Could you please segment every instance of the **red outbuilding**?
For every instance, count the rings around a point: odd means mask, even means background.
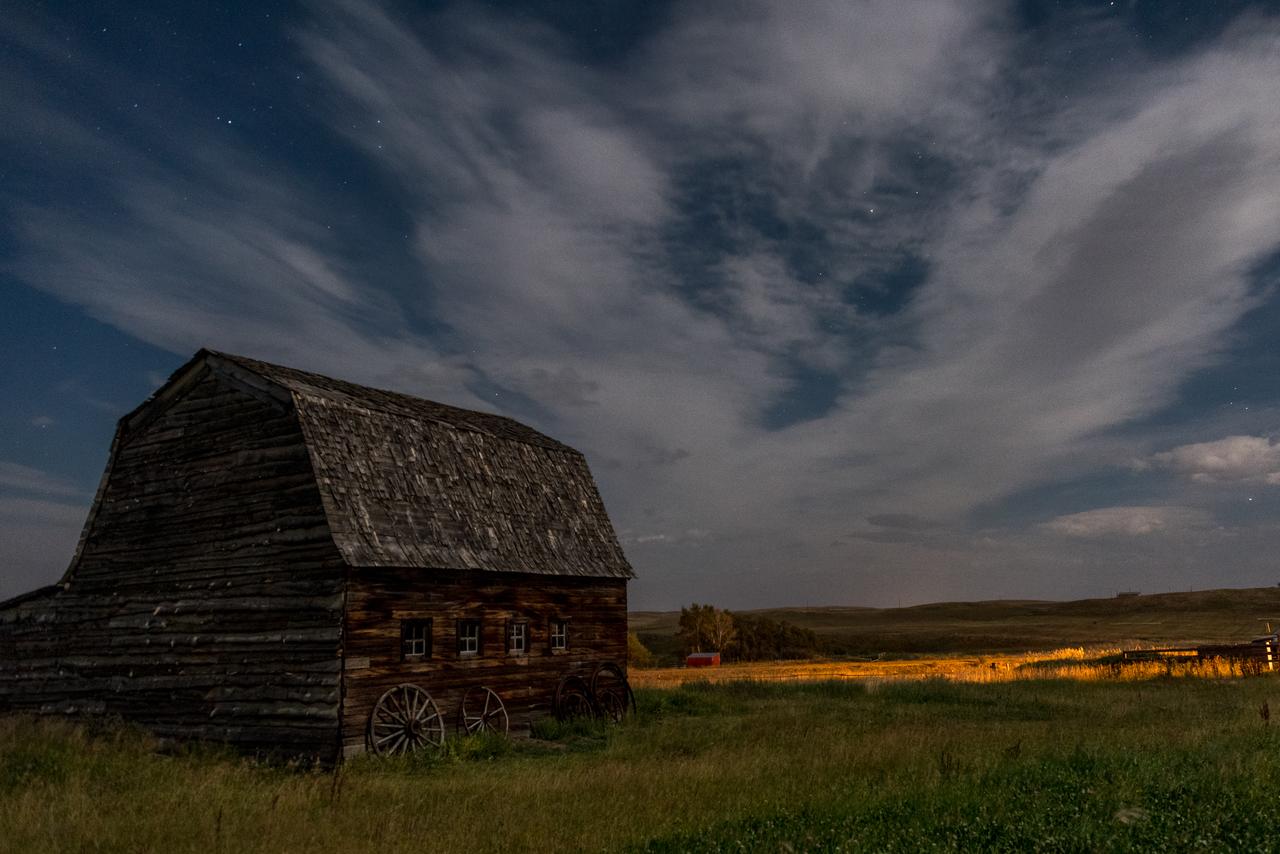
[[[721,662],[721,657],[719,652],[695,652],[688,655],[686,659],[686,666],[693,667],[720,666]]]

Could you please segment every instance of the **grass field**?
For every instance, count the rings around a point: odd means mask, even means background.
[[[532,739],[453,740],[440,755],[384,760],[365,757],[336,771],[259,763],[207,746],[164,752],[147,736],[119,725],[88,730],[64,721],[0,718],[0,850],[20,852],[325,852],[796,851],[981,851],[1276,850],[1275,830],[1280,820],[1280,734],[1268,718],[1271,707],[1280,715],[1280,675],[1244,677],[1230,665],[1143,665],[1118,669],[1093,663],[1102,646],[1250,638],[1280,606],[1280,592],[1267,589],[1071,603],[963,603],[890,611],[820,609],[771,612],[866,652],[889,652],[882,660],[760,663],[700,671],[671,668],[634,671],[640,714],[622,726],[545,724]],[[633,628],[661,636],[674,630],[674,615],[633,615]]]
[[[834,607],[776,609],[752,612],[812,629],[826,642],[832,654],[858,655],[1014,651],[1079,646],[1091,647],[1217,641],[1242,641],[1262,633],[1267,620],[1280,626],[1280,587],[1269,588],[1229,589],[1060,602],[1020,601],[957,602],[888,609]],[[679,652],[674,640],[679,612],[632,612],[629,626],[658,657],[673,663]]]
[[[471,742],[428,760],[359,761],[333,772],[264,765],[205,748],[161,756],[144,736],[121,728],[94,735],[66,723],[0,720],[0,847],[14,851],[433,851],[1008,850],[1273,850],[1280,809],[1280,734],[1259,714],[1263,702],[1280,709],[1280,684],[1273,677],[1225,678],[1209,674],[1202,678],[1174,678],[957,682],[937,679],[857,682],[692,684],[639,691],[640,715],[621,727],[544,728],[541,740]]]
[[[880,682],[934,680],[986,684],[1003,682],[1058,679],[1076,681],[1138,681],[1156,678],[1228,678],[1248,675],[1240,663],[1216,659],[1203,662],[1148,662],[1119,664],[1107,663],[1116,658],[1121,649],[1074,647],[1038,652],[973,655],[919,656],[871,661],[851,660],[829,660],[732,663],[710,668],[673,667],[632,669],[630,683],[639,688],[668,688],[698,682],[717,684],[740,682],[814,682],[851,680],[873,685]]]

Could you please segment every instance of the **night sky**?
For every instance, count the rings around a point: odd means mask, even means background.
[[[104,465],[115,422],[203,346],[516,417],[585,452],[638,578],[631,587],[633,608],[670,608],[696,599],[734,608],[813,604],[894,605],[946,599],[1061,598],[1280,583],[1280,3],[734,2],[454,3],[382,5],[350,3],[4,4],[0,36],[0,599],[55,580],[66,567]]]

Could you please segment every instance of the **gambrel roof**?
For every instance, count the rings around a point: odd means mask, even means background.
[[[230,354],[201,350],[143,405],[122,420],[117,442],[163,409],[166,401],[209,372],[259,397],[268,397],[296,411],[334,543],[350,566],[485,570],[581,576],[628,578],[634,576],[620,546],[584,457],[578,451],[508,417],[463,409]]]

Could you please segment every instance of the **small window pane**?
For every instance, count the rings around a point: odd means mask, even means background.
[[[524,654],[527,652],[528,634],[527,622],[511,622],[508,627],[508,651],[513,654]]]
[[[554,620],[551,624],[551,648],[555,650],[567,649],[567,623],[562,620]]]
[[[429,658],[431,650],[431,620],[411,620],[401,621],[402,658],[407,659],[414,659]]]
[[[480,622],[476,620],[463,620],[458,623],[458,655],[478,655],[480,650]]]

